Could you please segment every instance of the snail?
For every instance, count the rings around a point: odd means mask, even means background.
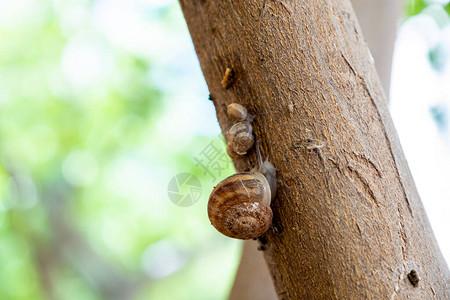
[[[247,110],[245,107],[237,103],[232,103],[227,106],[227,114],[229,118],[233,121],[244,121],[246,120],[248,115]]]
[[[246,155],[248,150],[249,150],[253,147],[254,141],[251,124],[248,122],[238,122],[233,124],[231,128],[226,132],[227,146],[227,151],[230,156],[234,158],[241,156]]]
[[[236,122],[245,121],[252,122],[254,117],[250,114],[249,114],[246,108],[240,104],[236,103],[232,103],[227,106],[227,114],[231,121]]]
[[[277,182],[276,173],[277,169],[266,159],[263,163],[259,147],[258,140],[256,144],[259,168],[250,172],[237,173],[226,178],[219,183],[213,190],[209,198],[208,205],[208,215],[212,225],[220,232],[229,237],[240,239],[250,239],[258,237],[268,230],[272,222],[273,215],[270,204],[276,193],[276,186]]]
[[[248,150],[252,148],[254,143],[254,139],[252,129],[250,122],[253,120],[253,116],[249,115],[245,107],[237,103],[231,103],[227,108],[227,114],[230,119],[234,123],[227,131],[225,135],[227,142],[227,152],[229,156],[235,159],[239,158],[242,156],[246,155]]]

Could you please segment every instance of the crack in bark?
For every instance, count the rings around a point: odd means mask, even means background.
[[[268,13],[274,16],[279,16],[274,13],[274,12],[277,8],[276,6],[272,6],[271,3],[277,4],[281,4],[281,5],[287,12],[291,17],[292,13],[292,9],[290,5],[290,3],[285,3],[289,1],[275,0],[265,0],[264,3],[262,12],[260,16],[260,20],[262,19],[262,15],[270,9],[274,10],[273,11]]]
[[[363,153],[360,153],[353,151],[351,152],[350,153],[351,157],[355,158],[355,162],[356,160],[359,164],[364,165],[369,169],[375,171],[375,175],[380,178],[382,178],[382,174],[379,167],[368,157]]]
[[[411,206],[408,197],[406,193],[406,188],[403,181],[403,177],[400,174],[398,163],[393,148],[393,143],[388,135],[387,130],[383,131],[390,153],[395,165],[395,169],[396,175],[399,180],[401,187],[402,192],[404,199],[406,202],[409,213],[413,216]],[[370,98],[372,105],[374,105],[376,113],[380,121],[385,128],[388,127],[385,122],[383,116],[381,115],[381,111],[376,99],[373,95],[366,81],[362,76],[358,76],[363,86],[367,92]]]
[[[360,182],[363,187],[363,189],[367,192],[370,197],[369,198],[373,201],[375,205],[379,208],[380,202],[377,198],[374,191],[370,185],[370,184],[358,170],[358,169],[348,164],[347,168],[350,172],[350,174],[354,174],[356,175],[351,177],[355,179],[359,182]]]
[[[397,211],[399,216],[399,222],[400,226],[399,231],[401,238],[403,242],[402,251],[403,260],[405,263],[406,259],[406,247],[408,243],[407,242],[407,237],[405,231],[404,223],[402,215],[400,211],[399,207],[397,207]]]
[[[364,236],[362,235],[362,231],[359,224],[357,220],[356,221],[356,226],[360,235],[360,237]]]
[[[387,127],[383,117],[381,114],[381,111],[376,99],[378,99],[372,93],[372,92],[363,76],[356,72],[356,70],[351,63],[344,54],[342,51],[341,55],[348,66],[352,72],[359,80],[359,82],[367,93],[370,99],[372,104],[375,108],[375,111],[380,121],[384,127]],[[407,204],[408,210],[412,217],[413,215],[410,203],[408,197],[406,193],[406,188],[401,178],[399,169],[397,160],[394,153],[392,146],[392,142],[387,133],[387,131],[384,131],[384,136],[386,140],[392,158],[393,158],[395,165],[395,171],[398,178],[400,178],[400,182],[402,189],[403,196]],[[374,167],[378,170],[378,168]]]
[[[341,52],[341,55],[344,60],[350,69],[353,74],[357,76],[358,76],[355,70],[347,58],[344,54],[345,53]]]

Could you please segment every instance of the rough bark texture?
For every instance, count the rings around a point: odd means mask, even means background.
[[[352,0],[351,2],[362,30],[362,32],[374,59],[376,69],[386,95],[389,95],[391,75],[392,58],[397,27],[401,13],[403,1],[399,0]],[[278,298],[273,285],[267,278],[270,278],[269,271],[263,257],[263,253],[257,250],[258,247],[254,241],[244,241],[241,258],[232,288],[229,295],[229,300],[273,300]]]
[[[272,205],[274,213],[273,225],[260,241],[280,299],[449,299],[448,283],[449,271],[438,248],[410,174],[389,115],[379,79],[348,0],[267,1],[190,1],[180,0],[181,4],[222,128],[227,129],[226,105],[234,101],[245,105],[255,117],[253,124],[255,135],[261,142],[263,155],[269,155],[273,164],[280,169],[279,177],[282,181]],[[256,158],[254,151],[242,159],[234,161],[237,171],[247,170],[255,164]],[[234,71],[225,89],[221,83],[227,66]],[[411,270],[416,270],[419,281],[411,278]]]

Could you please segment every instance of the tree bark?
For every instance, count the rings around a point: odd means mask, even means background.
[[[272,206],[274,213],[273,226],[259,240],[272,275],[278,296],[283,299],[447,299],[449,271],[437,245],[415,188],[388,112],[385,98],[370,55],[348,0],[310,1],[231,1],[180,1],[215,108],[223,131],[229,124],[226,114],[226,105],[235,101],[246,106],[254,117],[253,126],[256,138],[261,141],[262,151],[280,171],[281,183]],[[257,161],[253,151],[248,156],[234,161],[237,171],[249,170]],[[226,67],[234,71],[225,86],[221,84]]]
[[[362,30],[363,35],[373,56],[377,72],[379,76],[386,95],[389,95],[391,76],[392,59],[397,27],[401,13],[402,1],[398,0],[352,0],[351,2]],[[263,253],[256,251],[258,247],[254,241],[244,241],[242,251],[242,255],[232,288],[229,295],[229,300],[238,300],[242,299],[251,300],[273,300],[278,298],[271,282],[266,282],[269,275],[269,271],[263,259]]]

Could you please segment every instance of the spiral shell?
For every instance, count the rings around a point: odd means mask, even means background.
[[[232,103],[228,105],[227,110],[227,114],[230,119],[235,122],[238,121],[244,121],[247,119],[248,115],[247,109],[243,106],[237,103]]]
[[[226,151],[230,154],[230,152],[241,156],[246,154],[248,150],[252,148],[254,143],[254,138],[252,130],[252,126],[247,122],[237,122],[227,131],[226,135],[227,141],[227,146],[230,148]]]
[[[270,205],[271,199],[271,193],[270,186],[265,176],[259,172],[247,172],[235,174],[223,180],[215,187],[210,196],[208,204],[208,215],[212,224],[218,231],[227,236],[240,239],[250,239],[258,237],[268,230],[271,224],[273,215]]]
[[[231,145],[227,145],[226,147],[226,151],[229,156],[233,159],[237,159],[241,157],[242,156],[238,154],[233,151],[233,149],[229,146]]]

